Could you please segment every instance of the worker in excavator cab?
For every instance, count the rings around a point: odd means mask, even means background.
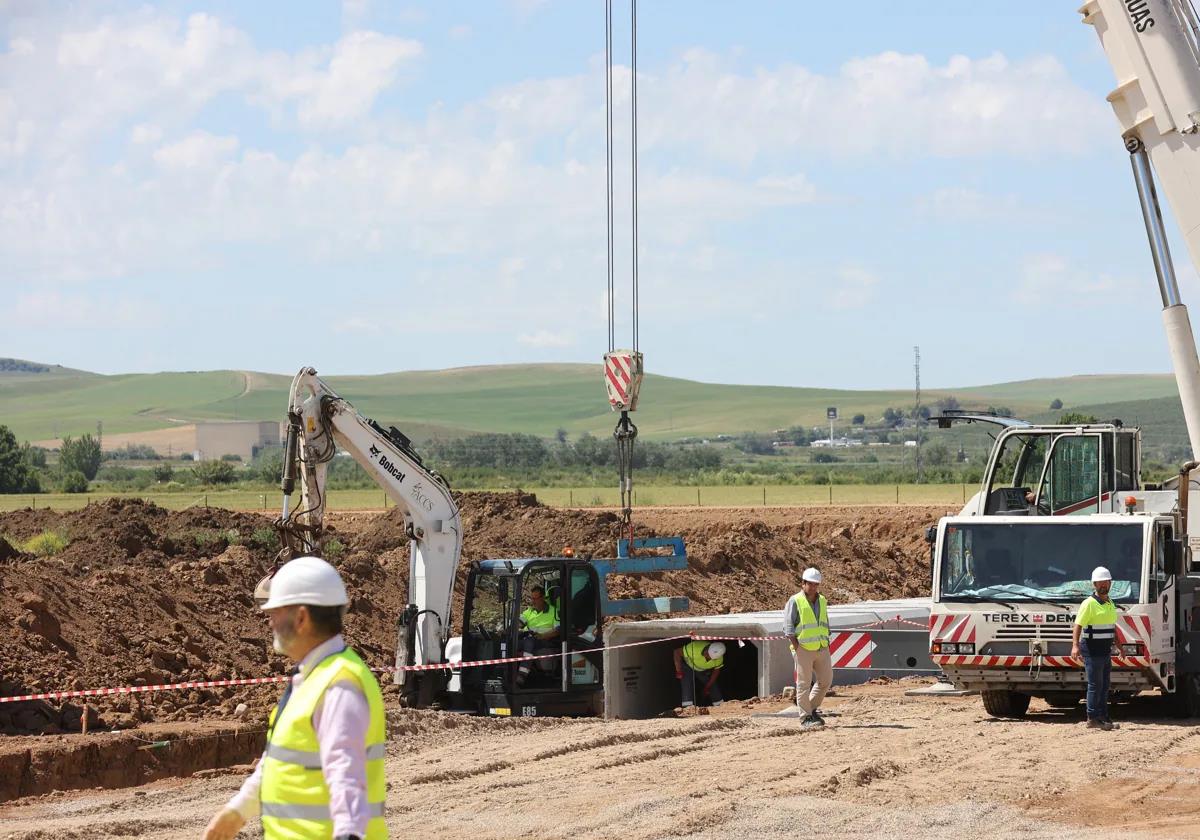
[[[520,615],[521,628],[520,647],[522,654],[528,660],[521,663],[518,669],[517,685],[522,685],[529,676],[536,648],[558,637],[559,633],[559,615],[557,607],[547,600],[544,585],[535,585],[530,590],[530,606],[522,611]]]
[[[257,767],[235,796],[212,818],[203,835],[204,840],[232,840],[250,818],[260,815],[265,840],[386,840],[388,833],[384,820],[386,785],[384,770],[386,726],[382,694],[373,673],[341,636],[343,615],[350,601],[338,571],[321,558],[305,556],[286,563],[256,592],[267,615],[276,650],[295,663],[279,703],[269,717],[266,747]]]
[[[704,673],[706,677],[701,693],[710,699],[713,706],[720,706],[723,700],[718,681],[719,675],[724,663],[725,645],[721,642],[692,641],[673,651],[676,679],[681,681],[682,708],[689,708],[695,705],[697,677]]]

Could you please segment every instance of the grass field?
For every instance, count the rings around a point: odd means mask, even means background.
[[[615,421],[605,402],[599,365],[547,364],[481,367],[362,376],[328,376],[329,384],[363,413],[385,424],[395,424],[418,440],[474,432],[524,432],[550,438],[559,427],[574,436],[584,432],[608,436]],[[205,420],[283,420],[289,376],[239,371],[106,375],[78,372],[52,375],[0,374],[0,422],[10,427],[20,440],[40,440],[95,431],[100,420],[106,433],[138,432]],[[649,374],[645,380],[637,420],[641,434],[650,440],[774,430],[795,425],[822,426],[827,406],[838,406],[844,428],[856,413],[875,421],[887,407],[907,408],[912,402],[911,390],[856,391],[791,387],[720,385]],[[928,404],[953,395],[966,407],[1007,406],[1025,416],[1045,411],[1052,399],[1062,399],[1067,408],[1120,401],[1176,398],[1174,379],[1168,375],[1119,375],[1040,379],[994,385],[923,391],[923,401]]]
[[[643,506],[813,506],[835,504],[945,504],[951,507],[958,507],[978,489],[973,485],[951,484],[901,485],[833,485],[707,486],[703,487],[649,486],[636,491],[636,505]],[[75,510],[107,498],[143,498],[167,509],[178,510],[196,506],[277,513],[281,508],[281,495],[236,490],[204,493],[181,493],[121,494],[117,493],[0,495],[0,512],[32,507]],[[619,503],[616,488],[521,488],[534,493],[543,503],[559,507],[616,507]],[[380,510],[394,506],[379,490],[332,490],[328,492],[328,507],[333,510]]]

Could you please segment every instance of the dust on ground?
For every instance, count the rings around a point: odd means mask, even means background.
[[[828,725],[824,730],[804,730],[795,719],[770,714],[787,706],[781,699],[730,703],[708,715],[627,721],[468,718],[439,712],[393,712],[389,726],[387,820],[392,837],[455,838],[563,837],[582,838],[788,838],[815,833],[822,837],[995,838],[1194,838],[1200,825],[1200,742],[1195,725],[1159,719],[1153,700],[1141,699],[1113,708],[1121,729],[1108,733],[1083,728],[1081,712],[1051,709],[1035,699],[1026,721],[997,721],[986,716],[977,697],[906,697],[907,680],[838,689],[825,703]],[[55,793],[0,806],[2,840],[132,837],[167,840],[198,837],[207,818],[236,790],[248,766],[197,778],[166,780],[132,790]],[[261,837],[256,827],[241,836]]]

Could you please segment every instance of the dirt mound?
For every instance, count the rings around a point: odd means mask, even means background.
[[[138,500],[111,500],[69,513],[23,510],[0,516],[0,604],[0,694],[281,674],[286,664],[271,648],[264,621],[250,594],[270,566],[279,544],[268,519],[259,515],[214,509],[166,510]],[[696,614],[779,608],[798,587],[802,569],[815,564],[825,572],[826,591],[835,602],[927,593],[929,564],[921,530],[941,512],[934,508],[760,509],[665,509],[637,512],[638,536],[683,535],[690,555],[690,569],[651,576],[609,578],[612,597],[687,595]],[[324,553],[344,575],[352,600],[346,634],[371,664],[391,664],[397,618],[407,601],[408,542],[400,512],[374,516],[329,516]],[[543,506],[529,493],[461,493],[465,545],[454,605],[456,626],[462,610],[462,590],[470,560],[557,555],[569,544],[581,558],[614,556],[619,518],[610,511],[560,510]],[[230,715],[238,702],[248,702],[252,718],[264,714],[277,695],[275,686],[94,698],[90,725],[116,727]],[[45,733],[78,730],[85,710],[80,704],[0,704],[0,733]],[[47,557],[17,552],[12,546],[49,531],[70,540],[62,551]]]

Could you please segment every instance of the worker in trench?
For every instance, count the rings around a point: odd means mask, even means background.
[[[337,840],[385,840],[388,832],[383,818],[386,790],[384,771],[386,728],[382,694],[376,678],[364,662],[342,639],[342,621],[349,602],[343,581],[334,567],[317,557],[299,557],[287,563],[255,591],[273,634],[274,648],[295,663],[283,694],[269,718],[266,749],[255,770],[234,797],[209,821],[203,840],[231,840],[249,820],[259,815],[266,840],[300,840],[326,838]]]
[[[1094,569],[1091,577],[1094,593],[1081,603],[1073,628],[1073,638],[1071,656],[1085,667],[1087,682],[1086,704],[1087,714],[1087,727],[1110,731],[1120,726],[1109,719],[1108,699],[1111,671],[1111,647],[1115,637],[1117,617],[1116,607],[1109,594],[1112,583],[1112,575],[1106,567],[1101,566]]]
[[[517,683],[520,687],[528,678],[536,648],[558,637],[559,633],[559,616],[557,607],[547,600],[545,589],[542,585],[535,585],[530,590],[530,606],[522,611],[520,617],[522,629],[520,647],[522,654],[528,660],[521,663],[518,669]]]
[[[829,624],[827,599],[819,592],[823,577],[818,569],[811,567],[803,571],[801,591],[789,599],[784,609],[785,634],[790,637],[796,676],[795,696],[797,704],[803,714],[802,726],[820,727],[825,725],[818,709],[832,683],[832,668],[829,641]]]
[[[721,642],[692,641],[674,650],[673,655],[676,679],[681,681],[682,708],[694,707],[696,699],[696,688],[703,674],[702,696],[709,699],[712,706],[720,706],[723,700],[718,681],[721,669],[724,663],[725,645]]]

